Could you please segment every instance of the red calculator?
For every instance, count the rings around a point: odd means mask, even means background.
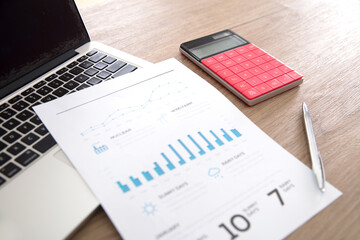
[[[303,76],[265,51],[236,34],[230,30],[226,30],[187,42],[181,44],[180,51],[186,56],[210,75],[216,79],[247,104],[251,106],[301,84],[303,80]]]

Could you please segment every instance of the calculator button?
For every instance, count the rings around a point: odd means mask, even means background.
[[[255,49],[251,51],[257,55],[257,56],[261,56],[267,53],[264,52],[264,51],[258,48]]]
[[[244,71],[237,74],[237,75],[244,80],[248,79],[254,76],[249,72],[247,71]]]
[[[221,54],[220,54],[213,56],[213,58],[220,62],[225,60],[228,59],[230,59],[223,53]]]
[[[270,86],[265,83],[263,83],[261,84],[254,87],[254,88],[260,92],[260,93],[264,94],[269,92],[273,90]]]
[[[234,61],[238,63],[241,63],[248,60],[244,57],[245,56],[239,55],[231,59]]]
[[[248,71],[254,75],[258,75],[265,72],[265,71],[258,67],[255,67],[248,70]]]
[[[292,71],[292,69],[285,65],[281,65],[283,66],[278,67],[283,73],[287,73],[291,71]]]
[[[283,65],[284,64],[279,61],[275,59],[274,60],[270,61],[270,65],[271,63],[274,67],[278,67]]]
[[[251,59],[251,63],[252,62],[256,65],[260,65],[266,62],[265,61],[265,60],[260,57],[256,57],[256,58]]]
[[[258,49],[258,47],[251,43],[244,46],[244,47],[249,50],[253,50]]]
[[[236,75],[232,75],[232,76],[225,78],[225,81],[231,85],[233,85],[239,82],[243,81],[240,77]]]
[[[253,87],[263,83],[264,82],[260,79],[254,76],[255,77],[252,77],[246,80],[245,81],[251,85],[252,87],[253,85]]]
[[[273,65],[268,62],[266,63],[258,66],[265,71],[268,71],[276,67],[273,66]]]
[[[241,93],[247,98],[250,99],[250,100],[255,98],[263,94],[254,88],[250,88],[248,89],[247,89]]]
[[[255,67],[256,65],[250,61],[248,61],[240,63],[240,66],[244,67],[245,69],[249,69]]]
[[[218,75],[223,79],[224,79],[230,76],[234,75],[234,73],[228,69],[223,69],[225,70],[221,70],[217,72],[217,76]]]
[[[274,78],[275,77],[272,77],[269,73],[265,72],[256,76],[258,77],[258,78],[265,82],[270,80]]]
[[[280,87],[283,86],[283,82],[282,84],[279,80],[275,79],[272,79],[272,80],[265,82],[273,89],[275,89]]]
[[[214,58],[210,57],[210,58],[205,59],[201,61],[201,63],[208,67],[213,64],[217,63],[217,62]]]
[[[274,58],[268,54],[264,54],[266,55],[262,55],[261,58],[267,62],[270,61],[274,60]]]
[[[236,65],[235,65],[229,68],[232,72],[237,73],[238,73],[245,70],[246,69],[242,67],[238,64]]]
[[[211,69],[214,73],[215,72],[216,73],[221,70],[225,69],[225,65],[224,67],[221,63],[215,63],[217,64],[213,64],[207,68]]]
[[[284,84],[287,84],[293,81],[294,81],[291,77],[286,74],[283,75],[276,78],[278,80]]]
[[[300,74],[294,71],[290,72],[286,74],[288,75],[295,80],[301,79],[303,76]]]
[[[279,77],[277,76],[283,75],[283,73],[280,69],[276,68],[272,69],[267,72],[274,77]]]
[[[242,55],[244,56],[244,57],[250,60],[251,59],[255,58],[256,56],[256,54],[252,52],[248,52]]]
[[[252,87],[251,86],[251,85],[244,81],[237,83],[232,86],[237,90],[242,93],[246,90]]]
[[[240,54],[235,51],[235,50],[231,50],[224,53],[224,54],[230,58],[232,58],[239,55]]]
[[[237,64],[236,62],[230,59],[228,59],[226,60],[221,62],[221,64],[222,64],[226,67],[228,68]]]
[[[245,46],[242,46],[238,48],[235,49],[236,52],[242,55],[243,54],[247,52],[248,52],[250,51],[246,48],[244,47],[247,45],[243,45]]]

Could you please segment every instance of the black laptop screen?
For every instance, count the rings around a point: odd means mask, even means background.
[[[26,75],[33,70],[43,65],[56,57],[89,41],[89,37],[73,0],[11,0],[9,1],[1,1],[0,6],[1,12],[0,16],[1,28],[0,47],[1,51],[0,76],[0,89],[2,90],[10,85],[12,85],[22,77]]]

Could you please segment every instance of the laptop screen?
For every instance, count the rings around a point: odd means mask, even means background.
[[[0,95],[1,97],[18,88],[37,77],[44,73],[30,74],[33,70],[38,68],[56,57],[89,41],[89,37],[78,11],[73,0],[35,0],[29,1],[15,0],[9,1],[1,1],[0,6],[1,11],[0,18],[1,25],[0,50],[1,57],[0,72]],[[8,91],[4,90],[8,87]]]

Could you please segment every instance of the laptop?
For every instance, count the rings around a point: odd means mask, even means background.
[[[31,107],[106,81],[118,81],[117,77],[131,72],[151,64],[146,61],[99,43],[91,41],[81,17],[73,0],[50,1],[46,0],[35,0],[31,1],[1,1],[1,17],[2,35],[0,39],[1,58],[0,73],[0,233],[1,239],[62,239],[67,237],[100,205],[85,184],[35,113]]]

